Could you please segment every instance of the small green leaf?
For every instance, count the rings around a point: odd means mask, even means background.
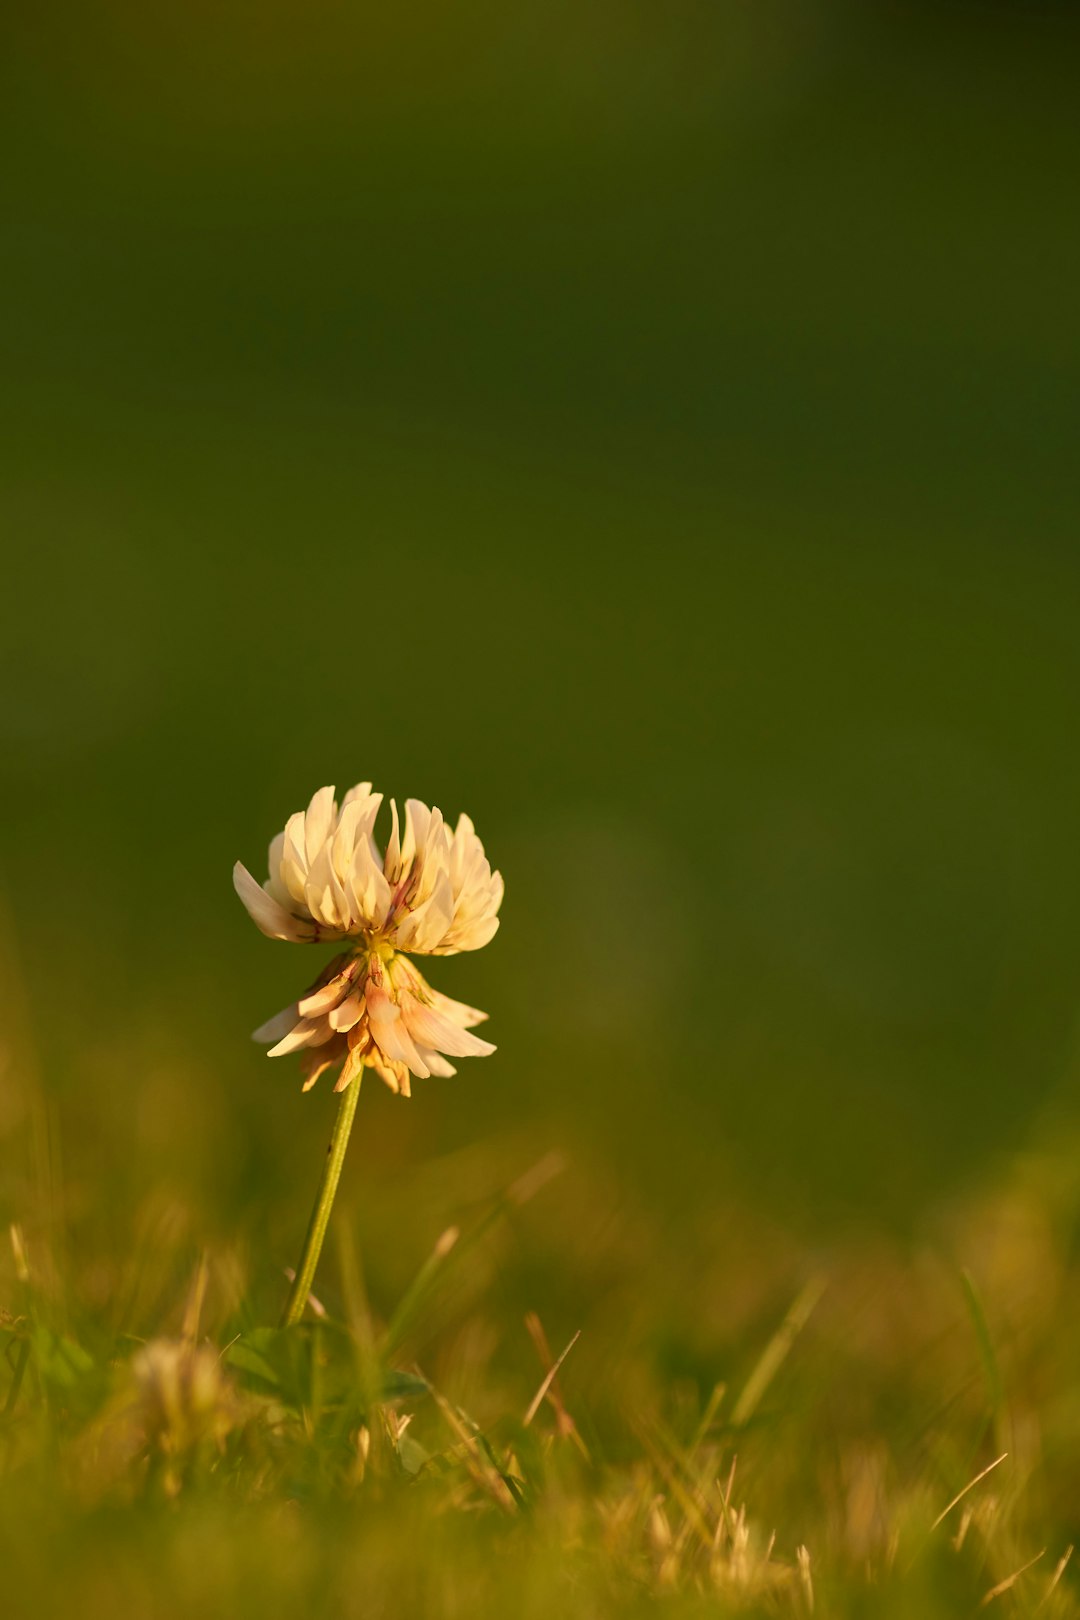
[[[46,1327],[36,1327],[30,1339],[41,1376],[48,1383],[59,1388],[72,1389],[95,1371],[94,1359],[72,1339],[56,1334]]]
[[[251,1375],[276,1388],[280,1383],[279,1375],[271,1363],[253,1346],[241,1340],[229,1347],[224,1358],[231,1367]]]
[[[384,1400],[416,1398],[429,1394],[429,1384],[421,1377],[391,1368],[383,1370],[381,1386],[381,1393]]]

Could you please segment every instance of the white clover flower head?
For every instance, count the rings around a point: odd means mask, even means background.
[[[343,1091],[367,1064],[396,1092],[408,1097],[412,1078],[456,1073],[446,1058],[490,1054],[495,1047],[468,1032],[488,1015],[435,992],[405,954],[448,955],[483,947],[497,931],[504,881],[492,870],[469,817],[462,815],[452,830],[439,812],[415,800],[407,800],[402,830],[396,804],[391,800],[391,832],[384,856],[375,841],[374,827],[383,798],[366,782],[350,789],[338,807],[333,786],[316,792],[306,812],[296,812],[269,847],[269,877],[261,887],[239,861],[234,868],[234,886],[257,927],[270,938],[299,942],[348,942],[299,1000],[254,1033],[254,1039],[271,1043],[270,1057],[303,1049],[306,1091],[327,1068],[343,1065],[335,1089]]]

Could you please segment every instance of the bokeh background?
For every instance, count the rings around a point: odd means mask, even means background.
[[[315,974],[316,955],[261,939],[231,892],[234,858],[262,874],[268,839],[320,784],[361,780],[471,814],[508,883],[502,930],[488,951],[438,964],[437,985],[491,1010],[498,1055],[401,1102],[369,1082],[345,1194],[373,1267],[411,1272],[423,1247],[394,1258],[401,1188],[430,1199],[430,1236],[464,1199],[556,1152],[625,1221],[646,1213],[674,1252],[692,1222],[731,1201],[817,1245],[840,1229],[911,1231],[930,1208],[1044,1140],[1066,1141],[1075,1116],[1080,893],[1077,208],[1075,27],[1066,9],[614,0],[345,10],[333,4],[152,7],[102,0],[10,16],[2,59],[1,715],[4,1064],[0,1090],[0,1215],[24,1219],[27,1188],[47,1183],[87,1278],[148,1207],[187,1209],[193,1243],[246,1234],[269,1307],[301,1230],[332,1112],[327,1088],[303,1098],[290,1062],[269,1063],[247,1035]]]

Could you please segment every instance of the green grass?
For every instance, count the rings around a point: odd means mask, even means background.
[[[942,1212],[917,1244],[860,1237],[808,1255],[796,1236],[722,1200],[677,1244],[632,1209],[611,1207],[611,1182],[594,1166],[512,1163],[519,1146],[490,1142],[394,1184],[352,1190],[353,1211],[336,1214],[311,1310],[298,1328],[277,1330],[253,1298],[281,1293],[253,1230],[199,1252],[189,1212],[162,1204],[132,1222],[143,1234],[127,1253],[71,1256],[62,1231],[38,1206],[13,1230],[0,1282],[7,1379],[1,1390],[5,1612],[423,1615],[790,1614],[909,1616],[1080,1613],[1066,1566],[1075,1517],[1077,1395],[1072,1370],[1080,1324],[1060,1208],[1052,1218],[1045,1163]],[[414,1278],[396,1297],[373,1297],[354,1208],[375,1198]],[[531,1294],[548,1302],[550,1321],[524,1307]]]

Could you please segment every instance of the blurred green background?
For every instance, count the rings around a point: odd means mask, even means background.
[[[230,889],[235,857],[263,875],[267,841],[320,784],[358,781],[470,813],[508,884],[502,931],[489,951],[435,965],[436,985],[490,1010],[498,1055],[398,1102],[371,1080],[360,1113],[352,1188],[372,1240],[393,1240],[376,1188],[488,1140],[519,1170],[553,1149],[612,1177],[612,1199],[672,1222],[733,1193],[815,1234],[852,1221],[908,1226],[925,1206],[1069,1114],[1075,1081],[1080,792],[1077,747],[1079,557],[1076,30],[1065,11],[612,1],[344,11],[333,4],[155,8],[111,0],[11,17],[2,89],[0,501],[4,543],[0,709],[5,1061],[0,1087],[0,1216],[15,1218],[45,1130],[69,1229],[105,1251],[143,1199],[168,1191],[211,1233],[253,1231],[270,1278],[295,1249],[332,1112],[326,1087],[302,1098],[293,1065],[268,1062],[247,1034],[314,976],[315,956],[258,937]]]

